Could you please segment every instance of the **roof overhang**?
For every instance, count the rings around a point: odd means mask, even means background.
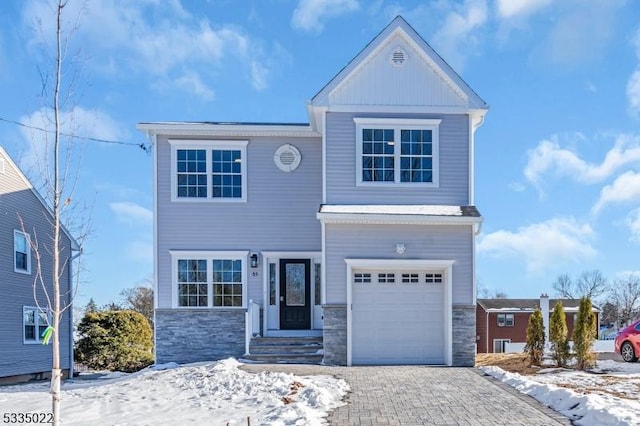
[[[152,122],[148,123],[139,123],[136,128],[149,134],[154,135],[184,136],[195,137],[201,136],[205,137],[253,137],[257,136],[278,137],[320,137],[320,133],[311,128],[311,124],[280,124],[258,123],[208,123],[204,122],[200,123],[196,122]]]
[[[399,224],[422,225],[475,225],[482,222],[482,218],[474,207],[462,206],[418,205],[322,205],[316,216],[322,223],[337,224]]]

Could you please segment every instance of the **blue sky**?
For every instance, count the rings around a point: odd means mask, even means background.
[[[632,0],[462,0],[458,1],[258,0],[140,0],[69,0],[64,27],[79,23],[69,42],[67,81],[74,80],[73,96],[64,108],[65,128],[79,135],[124,142],[130,145],[85,141],[74,204],[91,206],[91,235],[85,244],[85,268],[79,304],[93,297],[99,305],[117,299],[121,289],[133,287],[152,275],[152,157],[133,145],[147,142],[135,128],[136,123],[148,121],[231,121],[308,122],[305,103],[399,13],[404,17],[491,107],[485,123],[476,133],[476,204],[486,220],[477,242],[477,275],[479,287],[506,292],[511,297],[536,297],[542,292],[552,293],[551,285],[560,272],[575,275],[597,267],[611,280],[640,268],[640,6]],[[48,0],[3,1],[0,7],[0,118],[41,127],[43,111],[41,71],[49,69],[54,14]],[[0,121],[0,143],[29,174],[42,143],[41,133]]]

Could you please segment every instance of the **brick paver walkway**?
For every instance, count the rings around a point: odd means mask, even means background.
[[[495,379],[485,376],[475,368],[415,366],[332,367],[315,365],[255,364],[242,366],[244,370],[252,372],[269,371],[279,371],[301,375],[325,374],[345,379],[352,389],[346,397],[347,404],[334,410],[328,417],[329,424],[338,426],[359,425],[399,425],[403,426],[424,425],[507,425],[529,426],[571,425],[568,419],[549,409],[532,398],[522,394]]]

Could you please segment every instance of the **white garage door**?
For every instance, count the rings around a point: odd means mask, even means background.
[[[437,271],[421,271],[355,270],[353,274],[352,295],[352,364],[444,364],[444,273]]]

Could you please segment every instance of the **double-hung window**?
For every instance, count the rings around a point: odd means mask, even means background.
[[[231,202],[246,201],[247,184],[246,155],[248,141],[223,140],[170,140],[172,157],[172,201],[208,201]]]
[[[174,274],[174,306],[180,308],[214,308],[241,307],[245,306],[247,277],[246,270],[246,261],[248,252],[193,252],[171,251]]]
[[[23,232],[14,229],[14,271],[20,273],[31,274],[31,259],[30,236]]]
[[[376,185],[433,186],[438,186],[438,178],[439,129],[440,119],[397,119],[361,118],[355,117],[354,121],[356,125],[357,162],[356,167],[356,181],[359,186]]]
[[[51,321],[50,311],[46,310],[42,310],[36,307],[24,306],[23,309],[23,339],[24,343],[37,343],[42,342],[43,338],[42,336]]]
[[[498,327],[513,327],[514,325],[514,314],[502,313],[504,314],[497,314],[497,323]]]

